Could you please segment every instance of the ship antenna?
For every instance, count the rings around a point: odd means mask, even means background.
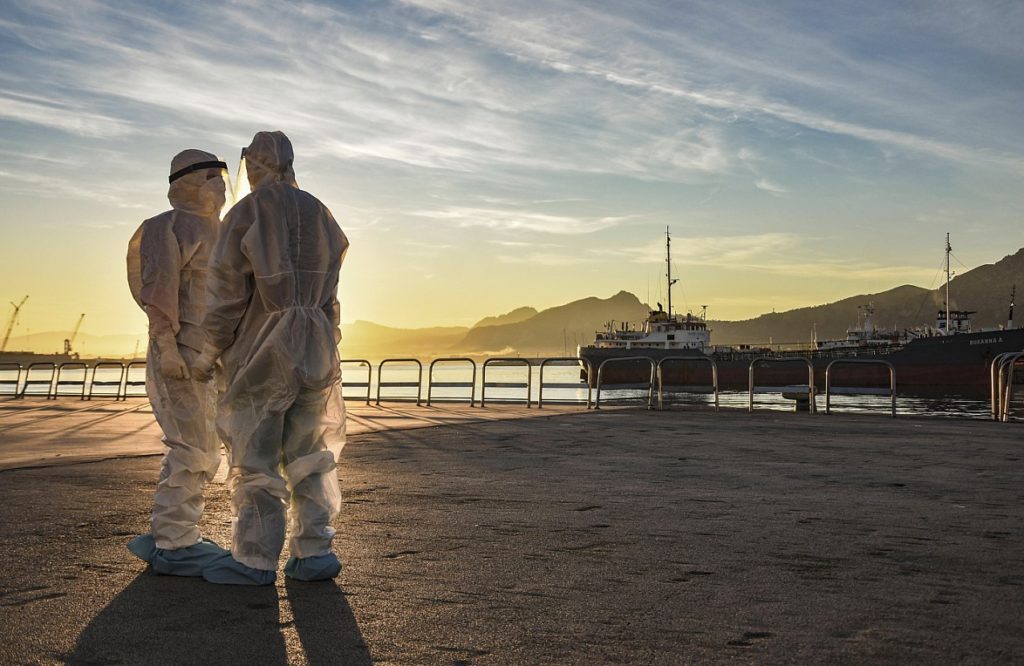
[[[947,231],[946,238],[946,246],[945,250],[946,260],[946,289],[945,308],[946,334],[950,334],[950,256],[952,248],[951,247],[949,237],[950,235]]]
[[[666,254],[667,274],[668,296],[668,316],[671,321],[672,318],[672,303],[671,288],[678,280],[672,279],[671,272],[670,234],[668,225],[666,228]]]

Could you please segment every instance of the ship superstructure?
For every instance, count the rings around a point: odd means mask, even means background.
[[[640,350],[697,351],[702,353],[710,350],[710,331],[706,324],[706,307],[700,316],[688,313],[682,317],[673,312],[671,289],[678,280],[672,278],[671,261],[671,238],[669,229],[666,229],[666,274],[668,290],[667,302],[668,308],[666,312],[659,302],[657,310],[651,310],[648,316],[638,327],[622,321],[617,328],[615,321],[609,322],[605,331],[597,332],[593,344],[588,347],[596,349],[627,351]]]

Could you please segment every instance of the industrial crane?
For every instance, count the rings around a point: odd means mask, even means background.
[[[72,356],[72,345],[78,333],[86,313],[82,313],[79,318],[72,332],[70,337],[64,340],[64,354],[68,356]],[[74,358],[78,358],[78,355],[74,353]]]
[[[16,324],[19,313],[21,308],[28,299],[28,294],[17,304],[11,302],[11,304],[14,308],[14,311],[8,323],[2,342],[0,345],[0,351],[5,351],[10,336]]]

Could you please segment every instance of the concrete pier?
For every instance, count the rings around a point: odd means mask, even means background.
[[[153,575],[123,547],[130,537],[145,530],[159,461],[158,433],[144,407],[125,414],[79,411],[71,401],[26,413],[41,402],[0,405],[0,527],[6,570],[0,581],[0,663],[255,663],[376,664],[1020,663],[1024,657],[1024,439],[1019,425],[963,420],[738,412],[492,408],[354,407],[341,472],[344,505],[335,546],[346,567],[335,583],[302,584],[280,579],[275,587],[239,589]],[[219,480],[210,486],[203,532],[226,545],[230,528],[226,487]]]

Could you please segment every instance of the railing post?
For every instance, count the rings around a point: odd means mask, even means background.
[[[129,395],[129,388],[142,386],[145,390],[146,386],[145,376],[147,369],[147,362],[134,360],[128,363],[125,368],[123,389],[121,393],[122,399],[126,401],[129,397],[148,397],[148,392],[144,391],[143,395]],[[139,380],[133,379],[131,377],[132,370],[137,370],[143,368],[143,379]]]
[[[813,414],[817,412],[816,401],[816,390],[814,378],[814,370],[812,362],[808,358],[798,357],[781,358],[759,357],[751,361],[748,371],[748,412],[754,412],[754,393],[761,393],[777,392],[784,393],[789,389],[793,393],[792,389],[799,389],[799,392],[806,392],[808,396],[808,413]],[[806,365],[808,372],[808,385],[773,386],[767,387],[757,387],[755,383],[755,366],[760,365],[790,363],[801,363]]]
[[[476,363],[473,359],[466,357],[447,357],[432,360],[429,366],[428,373],[428,387],[427,406],[432,405],[432,390],[434,386],[446,388],[469,388],[470,392],[469,399],[471,407],[475,407],[475,382],[477,367]],[[472,370],[471,382],[434,382],[433,375],[434,366],[439,363],[470,363]],[[464,402],[464,399],[452,398],[440,398],[436,401],[447,402]]]
[[[663,365],[669,362],[708,362],[711,368],[712,376],[711,392],[714,397],[714,410],[719,412],[719,394],[717,364],[711,357],[703,356],[669,356],[661,359],[657,362],[658,404],[658,410],[664,410],[664,393],[665,389]],[[677,392],[688,392],[692,393],[705,392],[696,390],[702,387],[681,385],[677,386],[667,385],[671,389],[684,389]]]
[[[93,366],[92,379],[89,385],[89,390],[86,399],[91,401],[95,394],[95,387],[100,386],[113,386],[115,389],[112,397],[118,402],[121,398],[121,386],[124,380],[125,367],[123,363],[107,361],[109,362],[98,362]],[[112,369],[117,368],[119,371],[116,382],[112,380],[98,380],[97,376],[100,371],[108,368]]]
[[[362,359],[344,359],[339,362],[340,367],[342,367],[342,399],[345,400],[344,389],[347,386],[357,388],[365,388],[365,404],[369,407],[371,396],[372,366],[368,360]],[[365,366],[366,370],[366,382],[347,382],[344,377],[343,366],[347,364],[355,364],[360,367]],[[353,399],[358,398],[353,395]]]
[[[410,388],[415,387],[417,391],[415,402],[416,406],[420,406],[422,399],[422,363],[419,359],[413,358],[394,358],[382,360],[378,366],[378,377],[376,399],[375,404],[379,406],[381,402],[381,392],[383,387],[395,388],[400,387]],[[382,382],[383,369],[388,364],[398,364],[396,363],[415,364],[418,369],[416,382]],[[408,398],[395,398],[391,401],[404,402],[413,402]]]
[[[618,357],[605,359],[599,366],[598,370],[594,405],[594,409],[600,409],[600,400],[604,370],[605,367],[610,364],[626,362],[644,362],[649,363],[650,369],[647,385],[648,396],[647,401],[647,410],[653,409],[653,390],[655,378],[655,371],[656,365],[654,359],[644,356],[630,356],[628,357]],[[624,389],[633,388],[640,388],[644,384],[626,384],[617,386]]]
[[[10,385],[13,389],[11,393],[0,393],[0,395],[10,395],[16,400],[19,396],[19,392],[21,381],[22,367],[20,363],[8,362],[0,363],[0,373],[7,373],[14,372],[14,380],[0,378],[0,388]]]
[[[25,379],[18,397],[23,399],[28,395],[43,395],[47,400],[52,399],[53,387],[53,383],[56,376],[56,365],[51,362],[36,362],[28,365],[25,374]],[[32,373],[33,369],[49,370],[49,377],[45,379],[32,379]],[[46,394],[29,394],[29,387],[46,385]]]
[[[80,400],[85,400],[86,386],[88,379],[88,367],[86,363],[82,362],[66,362],[60,364],[57,370],[56,380],[53,386],[52,399],[56,399],[61,395],[60,390],[62,386],[80,386]],[[63,374],[67,371],[82,371],[82,380],[71,380],[63,379]]]
[[[589,380],[593,373],[593,367],[589,360],[579,357],[554,357],[541,360],[539,368],[538,389],[538,409],[543,408],[544,402],[544,387],[550,388],[569,389],[579,389],[581,384],[564,382],[544,383],[544,376],[545,368],[550,365],[573,363],[578,365],[583,364],[586,368],[588,379],[586,383],[587,389],[587,396],[586,403],[587,409],[591,408],[593,389]],[[548,404],[582,404],[579,400],[556,400],[547,400]]]
[[[837,359],[830,362],[826,367],[825,377],[826,387],[826,415],[831,414],[831,403],[830,399],[833,392],[849,395],[888,395],[890,399],[892,417],[896,417],[896,375],[894,366],[890,362],[879,359]],[[889,375],[889,390],[865,387],[833,387],[831,381],[832,367],[839,365],[873,365],[887,367]]]
[[[480,402],[482,408],[486,406],[486,388],[526,388],[526,396],[524,400],[516,399],[492,399],[491,403],[513,403],[517,404],[525,402],[528,409],[532,406],[532,365],[528,359],[507,357],[498,357],[485,360],[482,371],[481,398]],[[512,366],[517,365],[525,365],[527,369],[526,382],[487,382],[487,368],[496,365]]]

